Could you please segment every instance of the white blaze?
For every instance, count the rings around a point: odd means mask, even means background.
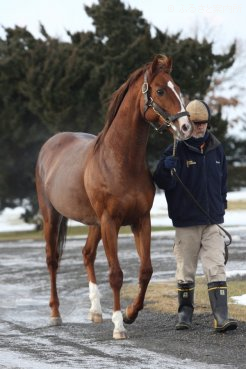
[[[178,124],[179,128],[178,131],[174,124],[170,123],[171,127],[176,138],[181,139],[186,139],[190,137],[192,132],[193,128],[187,116],[185,115],[177,119]],[[167,85],[172,91],[180,103],[180,106],[181,110],[177,113],[185,112],[186,110],[185,108],[182,100],[180,94],[178,94],[172,81],[170,79],[167,84]]]
[[[185,109],[182,101],[180,96],[175,89],[173,82],[169,80],[167,84],[167,85],[173,92],[179,101],[180,103],[181,108],[180,112],[186,111],[185,110]]]

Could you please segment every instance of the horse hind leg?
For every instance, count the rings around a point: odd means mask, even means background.
[[[102,312],[100,300],[100,295],[99,290],[97,284],[94,266],[98,244],[101,238],[101,230],[99,226],[89,226],[89,228],[87,240],[82,252],[83,254],[84,264],[86,268],[88,277],[89,287],[89,295],[91,306],[89,312],[89,319],[95,323],[101,323],[103,319],[102,318]]]
[[[62,247],[65,240],[66,233],[67,227],[67,219],[63,217],[49,204],[49,206],[47,206],[41,210],[43,215],[44,221],[44,232],[46,243],[46,262],[50,277],[50,300],[49,305],[51,309],[50,324],[53,325],[61,325],[62,321],[59,310],[59,300],[57,290],[57,272],[62,254]]]

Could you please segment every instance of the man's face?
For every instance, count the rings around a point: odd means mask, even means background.
[[[196,138],[200,138],[204,136],[206,132],[208,123],[207,122],[203,123],[205,122],[193,122],[194,124],[194,128],[192,136]]]

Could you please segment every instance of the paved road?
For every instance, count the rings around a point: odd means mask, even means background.
[[[49,280],[46,268],[43,242],[4,242],[0,244],[0,368],[15,369],[43,369],[114,368],[119,367],[125,369],[163,368],[174,369],[184,368],[197,369],[245,369],[246,346],[246,325],[241,323],[237,332],[217,336],[211,329],[211,315],[194,318],[194,328],[188,332],[175,332],[174,327],[177,316],[155,313],[143,310],[134,324],[127,327],[129,338],[123,341],[112,340],[113,325],[111,321],[112,294],[108,286],[108,270],[102,245],[99,249],[96,265],[99,286],[102,296],[102,304],[104,315],[104,322],[98,325],[90,323],[87,319],[89,304],[87,282],[80,249],[85,240],[67,240],[67,242],[59,273],[58,284],[63,325],[59,327],[49,327]],[[153,280],[173,278],[175,265],[172,253],[172,235],[167,234],[153,237],[152,256],[154,271]],[[132,238],[124,237],[119,240],[119,249],[121,264],[124,272],[125,282],[137,282],[138,260]],[[227,269],[245,270],[246,251],[244,234],[236,232],[234,236],[235,241],[231,249],[231,260]],[[123,301],[123,309],[127,303]]]

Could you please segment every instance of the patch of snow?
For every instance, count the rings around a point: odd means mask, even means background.
[[[246,305],[246,294],[239,296],[234,296],[230,298],[233,300],[234,304],[245,305]]]

